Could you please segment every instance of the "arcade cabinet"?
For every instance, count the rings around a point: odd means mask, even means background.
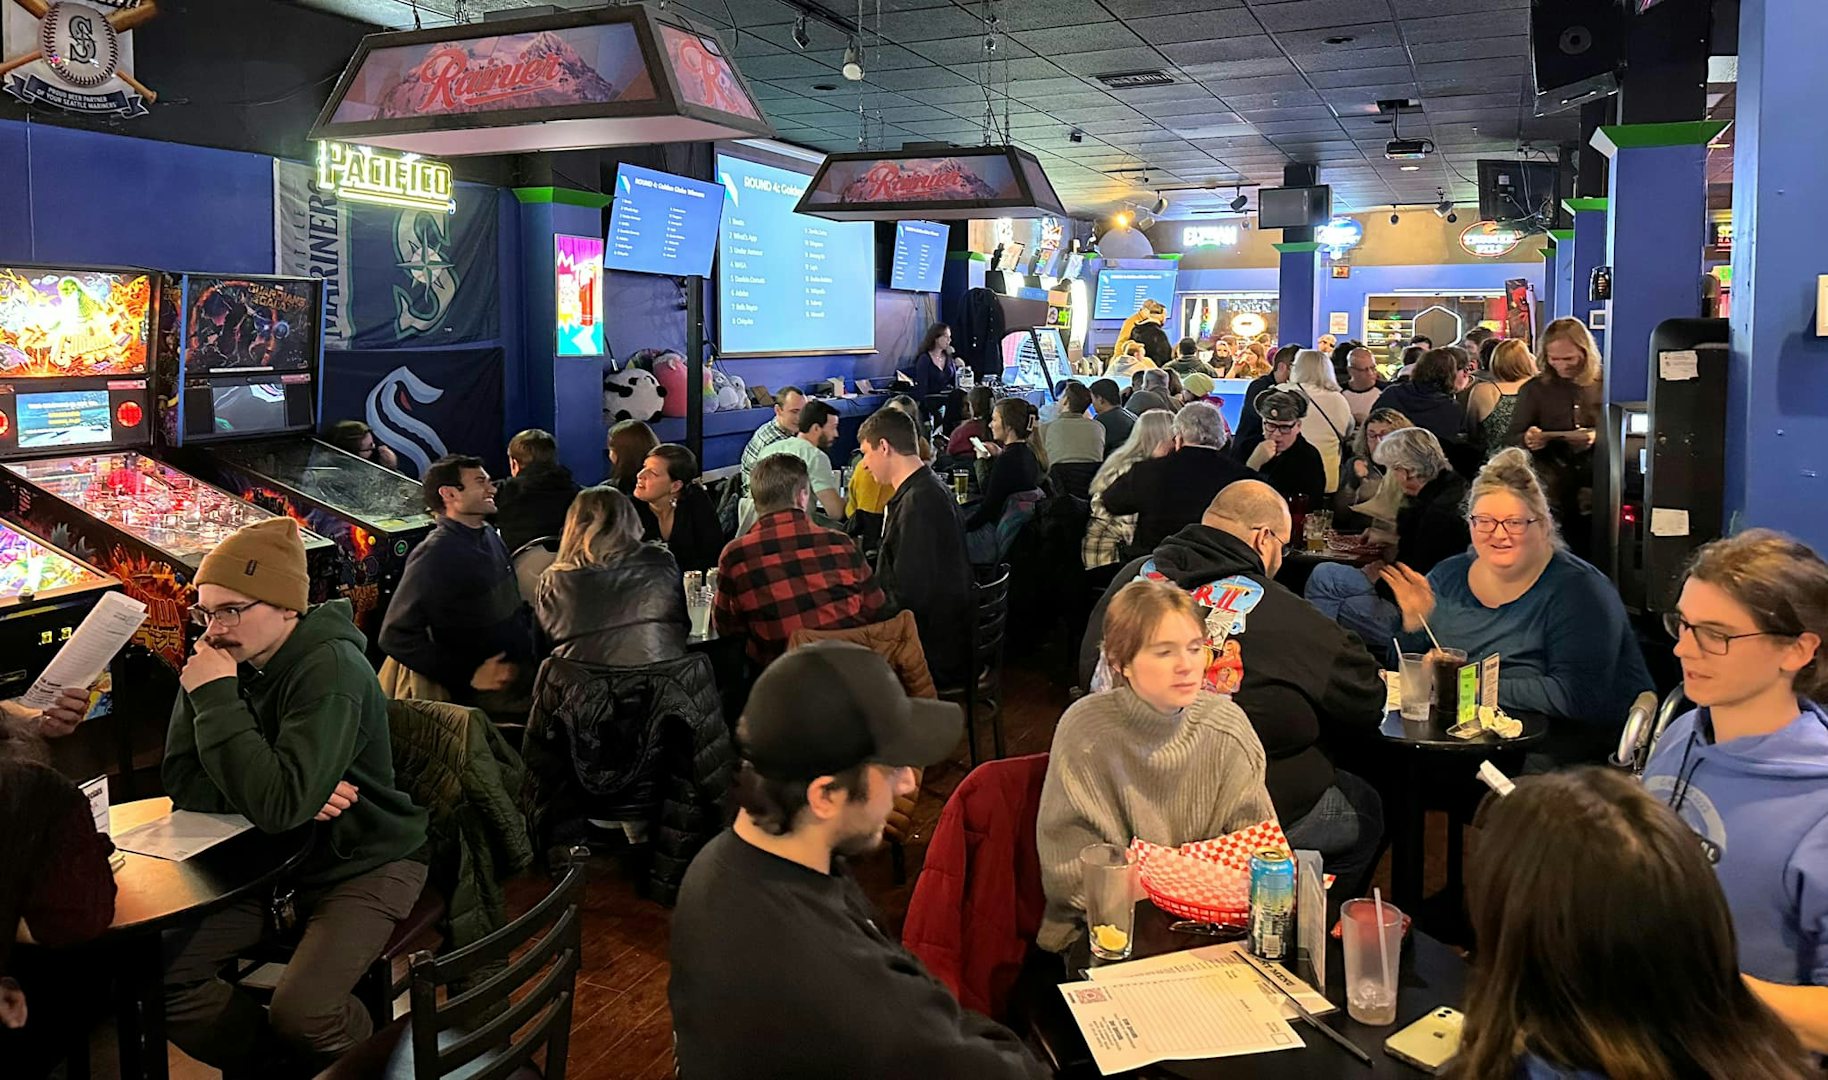
[[[0,267],[0,418],[0,512],[122,582],[126,592],[148,605],[149,615],[134,641],[165,662],[169,690],[195,639],[186,614],[196,597],[191,579],[205,554],[228,533],[271,514],[149,456],[153,411],[148,375],[151,331],[158,315],[157,275],[143,271]],[[314,602],[332,596],[343,572],[333,543],[307,533],[305,541]]]
[[[163,278],[156,370],[162,455],[269,511],[289,516],[314,533],[334,541],[347,558],[354,574],[345,592],[353,604],[356,624],[373,642],[407,554],[435,524],[424,506],[419,482],[312,438],[321,409],[323,285],[318,279],[187,274]]]

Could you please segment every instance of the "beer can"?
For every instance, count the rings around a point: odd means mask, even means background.
[[[1295,891],[1295,867],[1290,853],[1286,849],[1270,847],[1258,850],[1250,857],[1250,897],[1249,944],[1252,954],[1267,960],[1284,960],[1288,954],[1294,929]]]

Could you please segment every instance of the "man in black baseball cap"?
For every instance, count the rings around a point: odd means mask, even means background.
[[[877,848],[896,795],[913,793],[914,769],[942,762],[959,746],[963,717],[955,704],[908,698],[887,662],[866,647],[824,642],[788,653],[765,669],[754,685],[737,732],[744,764],[737,782],[735,823],[701,850],[686,874],[672,922],[670,998],[679,1075],[693,1080],[935,1077],[1038,1078],[1050,1075],[1010,1031],[978,1014],[966,1012],[920,962],[878,928],[873,910],[846,868],[845,859]]]

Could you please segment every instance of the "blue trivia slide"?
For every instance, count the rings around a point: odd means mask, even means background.
[[[875,273],[874,225],[869,222],[838,222],[796,214],[794,210],[810,176],[721,154],[716,161],[717,175],[727,191],[719,238],[718,298],[720,350],[725,355],[805,354],[873,351],[875,331],[874,289]]]

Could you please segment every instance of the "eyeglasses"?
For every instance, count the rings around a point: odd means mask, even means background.
[[[1741,639],[1765,636],[1794,637],[1799,635],[1773,631],[1764,631],[1729,634],[1714,628],[1691,624],[1678,612],[1668,612],[1663,615],[1663,624],[1668,633],[1679,642],[1684,630],[1690,632],[1701,651],[1711,655],[1723,656],[1728,654],[1732,642]]]
[[[1501,528],[1506,535],[1514,537],[1523,534],[1528,527],[1542,520],[1537,518],[1507,518],[1501,519],[1486,515],[1473,515],[1468,518],[1469,524],[1474,531],[1481,534],[1491,534]]]
[[[197,605],[190,606],[187,613],[192,624],[202,628],[208,628],[212,622],[224,629],[234,629],[239,625],[243,613],[261,605],[260,601],[251,603],[224,607],[213,610]]]
[[[1270,527],[1259,527],[1258,531],[1267,534],[1279,544],[1283,555],[1287,556],[1296,550],[1291,538],[1285,538],[1277,534]]]
[[[1299,430],[1300,424],[1296,422],[1265,422],[1263,428],[1266,433],[1281,435],[1289,434]]]

